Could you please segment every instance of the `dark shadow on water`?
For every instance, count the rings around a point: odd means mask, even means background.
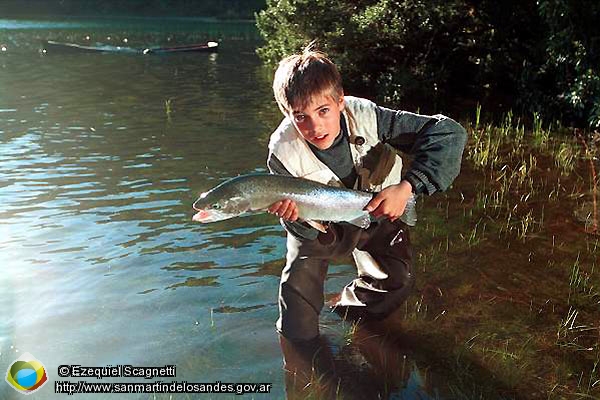
[[[323,335],[313,341],[298,343],[279,337],[283,356],[287,399],[359,399],[364,400],[379,399],[428,400],[469,398],[522,399],[494,376],[494,372],[467,361],[465,366],[472,380],[463,380],[464,387],[448,387],[449,378],[458,374],[451,369],[461,367],[452,363],[455,346],[450,339],[431,343],[429,335],[416,335],[403,332],[400,319],[392,317],[385,321],[352,325],[340,344],[334,344],[340,340]],[[477,392],[477,388],[482,381],[495,389],[495,393]],[[437,371],[431,374],[430,369]]]
[[[313,342],[300,344],[290,342],[283,338],[280,340],[284,356],[286,392],[288,399],[384,399],[429,400],[441,397],[428,395],[421,372],[414,366],[408,366],[405,358],[397,358],[394,354],[386,355],[378,350],[374,353],[368,347],[376,344],[377,340],[367,339],[357,346],[346,346],[336,353],[332,351],[335,347],[324,336]],[[366,358],[374,355],[376,359]]]

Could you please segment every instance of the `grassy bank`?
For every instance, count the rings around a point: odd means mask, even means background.
[[[526,129],[510,112],[499,126],[481,124],[479,109],[475,121],[466,124],[471,139],[465,152],[463,173],[449,193],[443,196],[426,199],[420,228],[416,228],[420,289],[408,306],[403,325],[425,351],[420,361],[434,372],[445,377],[451,398],[512,398],[525,399],[598,398],[600,394],[600,275],[598,263],[600,248],[597,204],[599,137],[558,126],[542,126],[540,116],[534,116],[532,128]]]

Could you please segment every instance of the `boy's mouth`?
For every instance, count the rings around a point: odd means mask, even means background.
[[[322,134],[324,135],[314,136],[313,139],[315,141],[321,141],[327,137],[328,135],[326,134]]]

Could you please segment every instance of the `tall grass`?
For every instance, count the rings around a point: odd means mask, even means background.
[[[465,124],[470,137],[465,154],[471,179],[460,181],[461,197],[452,194],[437,206],[440,222],[428,217],[420,233],[426,246],[418,254],[419,273],[427,275],[428,280],[406,306],[404,322],[419,335],[429,334],[433,341],[448,337],[455,344],[445,358],[456,357],[449,386],[453,398],[522,398],[527,399],[600,398],[600,275],[597,266],[599,249],[597,197],[600,134],[596,143],[557,124],[544,126],[542,115],[536,113],[528,126],[509,111],[497,125],[486,122],[478,105],[474,121]],[[580,202],[593,203],[587,224],[577,218],[574,212]],[[575,247],[582,255],[574,262],[565,260]],[[492,371],[495,379],[485,383],[486,371]],[[462,229],[456,229],[457,220],[462,217]],[[432,286],[445,294],[438,296]],[[451,208],[440,206],[453,203]]]

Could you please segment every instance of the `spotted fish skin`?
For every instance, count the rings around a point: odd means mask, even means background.
[[[330,186],[302,178],[281,175],[265,174],[248,174],[229,179],[203,194],[197,199],[193,206],[197,213],[193,216],[194,221],[205,223],[219,221],[239,216],[249,212],[262,212],[275,202],[285,199],[293,200],[298,208],[298,215],[300,219],[315,221],[348,222],[364,228],[368,227],[370,222],[370,214],[363,209],[375,195],[371,193]],[[400,219],[408,225],[413,226],[416,222],[414,195],[407,204],[406,210]]]

